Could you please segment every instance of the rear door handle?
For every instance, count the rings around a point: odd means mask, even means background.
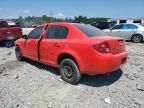
[[[55,44],[52,46],[56,47],[60,47],[61,46],[57,43],[53,43]]]

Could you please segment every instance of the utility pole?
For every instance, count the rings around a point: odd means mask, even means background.
[[[51,19],[50,20],[51,24],[53,21],[53,13],[51,11],[50,16]]]

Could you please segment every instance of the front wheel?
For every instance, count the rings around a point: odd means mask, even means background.
[[[60,63],[60,68],[59,66],[60,70],[60,73],[63,80],[69,83],[73,84],[77,84],[81,78],[81,75],[77,65],[72,59],[63,59]]]
[[[24,57],[23,57],[20,49],[17,45],[15,48],[15,54],[18,61],[20,61],[24,60]]]
[[[132,42],[137,43],[141,43],[143,40],[143,36],[139,34],[134,34],[136,35],[132,36]]]

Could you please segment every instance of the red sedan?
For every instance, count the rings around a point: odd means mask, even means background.
[[[94,75],[99,74],[103,74],[111,72],[120,68],[122,64],[124,64],[127,60],[128,53],[126,49],[125,48],[125,42],[123,39],[115,37],[106,36],[104,32],[96,28],[89,25],[82,24],[76,23],[49,23],[40,26],[34,29],[28,36],[24,36],[16,41],[16,46],[15,50],[17,59],[19,60],[23,60],[24,58],[28,58],[42,63],[56,67],[59,67],[61,76],[63,80],[69,83],[76,84],[80,79],[82,74]]]

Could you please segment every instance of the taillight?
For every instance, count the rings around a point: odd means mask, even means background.
[[[107,41],[104,41],[106,42],[102,42],[94,45],[93,46],[96,50],[97,51],[101,53],[110,53],[110,49],[109,45]]]

